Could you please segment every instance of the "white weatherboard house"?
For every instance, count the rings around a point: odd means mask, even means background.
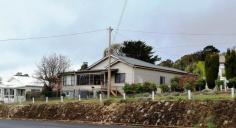
[[[186,75],[188,73],[181,70],[165,67],[159,66],[149,63],[136,59],[128,57],[122,56],[112,55],[111,64],[111,79],[113,94],[114,96],[117,91],[122,94],[123,90],[123,86],[127,83],[138,83],[151,82],[155,83],[159,85],[162,84],[169,84],[171,79],[178,76]],[[93,64],[86,69],[88,70],[73,71],[62,73],[61,75],[62,83],[61,81],[62,88],[62,92],[68,97],[78,97],[79,93],[81,95],[86,92],[91,92],[102,91],[107,88],[108,66],[108,57],[104,57]]]
[[[41,82],[40,82],[35,78],[27,76],[13,76],[7,81],[0,84],[0,101],[5,103],[22,102],[26,100],[26,93],[29,92],[39,92],[41,91],[44,84]]]

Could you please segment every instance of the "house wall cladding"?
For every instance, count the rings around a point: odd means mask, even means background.
[[[148,82],[152,82],[157,84],[158,86],[160,83],[160,78],[161,76],[165,77],[165,82],[166,84],[170,84],[171,79],[177,76],[181,76],[180,75],[171,73],[161,72],[153,70],[150,70],[138,68],[134,68],[134,79],[135,83],[142,83],[147,81]]]

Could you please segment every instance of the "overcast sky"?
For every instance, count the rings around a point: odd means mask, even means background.
[[[197,51],[207,45],[212,44],[222,51],[227,49],[236,45],[236,0],[128,0],[122,21],[120,25],[120,29],[125,29],[143,31],[156,33],[143,33],[123,31],[118,31],[114,42],[119,43],[125,40],[142,40],[154,47],[156,52],[163,60],[168,58],[175,60],[185,54]],[[67,34],[107,28],[112,25],[113,29],[117,27],[125,0],[0,0],[0,40],[12,38],[19,38],[43,36],[47,36],[61,34]],[[88,34],[59,38],[31,40],[0,41],[0,50],[1,54],[0,69],[0,76],[4,77],[12,75],[18,72],[28,73],[32,75],[36,69],[36,65],[40,60],[42,56],[47,56],[54,53],[61,54],[69,57],[72,61],[73,69],[79,68],[82,63],[86,61],[90,64],[102,57],[103,50],[108,44],[108,35],[106,30]]]

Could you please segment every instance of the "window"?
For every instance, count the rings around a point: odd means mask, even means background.
[[[66,86],[71,86],[75,84],[75,77],[71,75],[67,76],[64,76],[63,79],[63,85]]]
[[[17,95],[20,96],[24,96],[24,94],[25,90],[21,89],[19,89]],[[32,91],[32,90],[31,89],[31,91]],[[39,91],[40,91],[40,90],[39,89]]]
[[[81,75],[77,75],[77,85],[89,85],[90,81],[89,80],[89,75],[87,74],[83,74]]]
[[[94,75],[94,83],[92,84],[97,85],[101,85],[101,75],[100,74],[98,75]]]
[[[125,73],[116,73],[115,76],[115,83],[125,83]]]
[[[164,76],[160,76],[160,84],[165,84],[165,77]]]
[[[104,81],[104,77],[103,74],[84,74],[80,75],[77,75],[77,85],[102,85],[100,84]]]
[[[89,75],[80,75],[79,80],[79,85],[89,85]]]

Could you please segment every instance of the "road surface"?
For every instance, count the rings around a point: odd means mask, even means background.
[[[75,123],[71,123],[65,122],[67,123],[62,122],[50,121],[41,121],[25,120],[0,120],[0,128],[125,128],[125,126],[115,126],[103,125],[87,124]]]

